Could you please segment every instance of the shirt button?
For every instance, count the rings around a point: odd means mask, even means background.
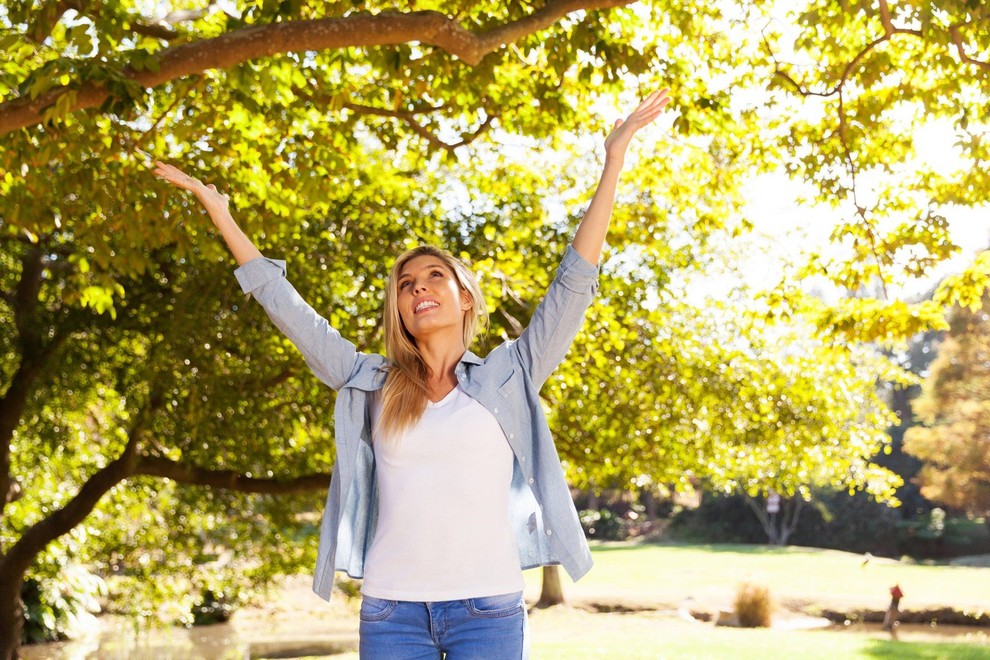
[[[526,459],[525,455],[524,457],[523,455],[520,460],[521,460],[521,462],[525,463]]]
[[[533,484],[534,482],[534,478],[531,477],[529,480],[529,484]]]
[[[509,440],[514,439],[514,437],[515,437],[513,433],[510,433],[509,436]]]
[[[496,414],[498,414],[498,408],[494,408],[493,412]]]
[[[548,536],[552,536],[552,531],[551,529],[547,529],[546,531],[546,535]]]

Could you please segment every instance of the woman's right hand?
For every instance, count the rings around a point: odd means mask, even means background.
[[[188,175],[172,165],[155,160],[154,174],[178,187],[193,192],[212,218],[216,212],[229,212],[229,195],[221,194],[213,184],[205,184],[198,179]]]
[[[194,193],[201,203],[220,232],[236,260],[241,265],[262,256],[256,247],[237,225],[229,211],[229,196],[219,192],[214,184],[207,185],[173,166],[154,159],[154,174],[178,187]]]

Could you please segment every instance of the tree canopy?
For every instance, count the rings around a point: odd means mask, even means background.
[[[231,193],[236,218],[266,253],[288,259],[290,276],[303,295],[362,350],[381,349],[381,291],[392,257],[416,242],[439,243],[468,258],[481,276],[494,321],[488,344],[517,335],[544,289],[594,185],[597,137],[635,95],[667,83],[675,89],[676,117],[668,135],[643,141],[615,214],[600,296],[574,351],[544,391],[563,458],[574,483],[670,482],[690,473],[728,490],[798,492],[819,481],[885,494],[892,482],[869,464],[888,419],[870,392],[879,364],[863,342],[897,343],[917,331],[944,325],[944,304],[976,305],[990,273],[986,252],[926,304],[863,293],[912,279],[960,250],[948,231],[953,207],[984,205],[990,21],[980,3],[811,3],[807,6],[574,0],[389,4],[293,1],[148,3],[15,0],[0,9],[0,370],[0,639],[11,640],[23,576],[54,577],[70,557],[134,589],[161,590],[167,582],[140,577],[171,572],[186,593],[241,579],[242,586],[309,559],[313,549],[306,540],[333,462],[331,394],[308,375],[301,359],[232,283],[229,258],[193,201],[151,179],[137,149],[176,162]],[[749,177],[778,170],[813,186],[815,200],[835,207],[833,245],[767,292],[711,301],[693,296],[690,275],[708,272],[745,236],[744,194]],[[915,127],[924,120],[957,141],[956,163],[929,162],[917,150]],[[813,273],[854,294],[829,303],[806,292],[801,283]]]
[[[952,316],[951,323],[923,385],[921,395],[912,403],[921,424],[907,429],[904,441],[904,450],[924,462],[918,476],[925,497],[971,514],[982,516],[990,526],[990,315],[985,308],[975,311],[959,308]]]

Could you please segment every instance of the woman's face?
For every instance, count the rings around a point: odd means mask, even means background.
[[[462,338],[462,326],[465,311],[471,308],[471,297],[461,291],[453,271],[440,258],[430,255],[421,255],[407,261],[403,266],[396,281],[399,314],[405,328],[417,341],[440,334],[452,333],[458,340]]]

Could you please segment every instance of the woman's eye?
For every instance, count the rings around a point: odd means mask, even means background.
[[[433,271],[432,274],[434,276],[441,276],[444,274],[440,271]]]
[[[410,283],[411,282],[407,280],[399,284],[399,289],[401,290],[406,288]]]

